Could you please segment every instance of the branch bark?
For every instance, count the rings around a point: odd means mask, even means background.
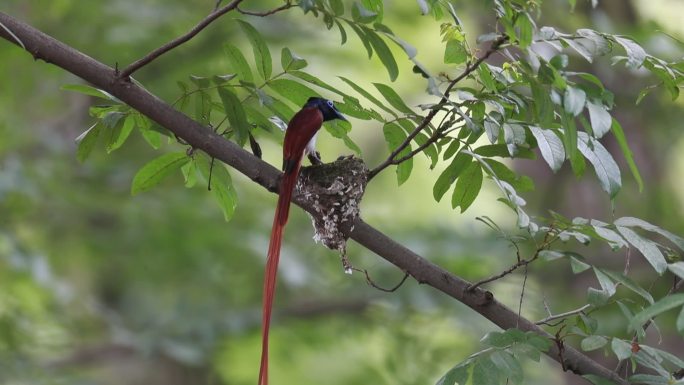
[[[184,140],[193,147],[204,151],[211,156],[224,162],[270,191],[276,193],[280,174],[277,169],[215,133],[207,127],[200,124],[149,92],[127,80],[120,78],[115,70],[26,24],[0,11],[0,37],[16,45],[20,45],[17,38],[36,60],[40,59],[60,67],[110,93]],[[351,235],[352,239],[409,274],[420,283],[428,285],[463,303],[503,329],[518,327],[523,330],[535,332],[547,338],[555,338],[529,320],[518,317],[517,313],[496,300],[491,292],[480,289],[468,290],[470,283],[436,265],[398,243],[359,218]],[[619,384],[628,385],[627,381],[582,353],[568,346],[564,348],[562,356],[555,344],[547,353],[549,357],[562,363],[564,367],[579,375],[592,374],[609,379]],[[301,197],[295,196],[294,203],[308,211],[313,211]]]

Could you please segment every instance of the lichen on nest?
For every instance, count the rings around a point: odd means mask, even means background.
[[[302,168],[295,192],[312,208],[309,213],[314,227],[314,241],[320,242],[330,249],[339,251],[344,253],[346,242],[353,228],[355,221],[359,214],[359,205],[366,188],[368,169],[361,159],[351,156],[338,159],[331,163],[316,165]]]

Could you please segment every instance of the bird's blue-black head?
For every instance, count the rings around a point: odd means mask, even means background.
[[[347,120],[336,108],[333,102],[329,100],[318,97],[310,97],[304,107],[315,107],[319,109],[323,115],[323,120],[327,121],[336,119]]]

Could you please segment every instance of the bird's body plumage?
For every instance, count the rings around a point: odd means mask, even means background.
[[[278,265],[284,227],[288,219],[290,203],[305,152],[313,153],[315,142],[315,137],[323,122],[327,120],[344,118],[334,107],[332,102],[318,98],[310,98],[302,109],[293,116],[288,125],[285,136],[283,148],[283,175],[280,183],[278,203],[274,217],[266,264],[263,293],[262,336],[262,352],[259,377],[259,385],[268,385],[268,341],[272,307],[274,298]]]

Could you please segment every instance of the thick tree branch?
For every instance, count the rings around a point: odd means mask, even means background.
[[[17,44],[14,34],[34,57],[56,65],[110,93],[184,140],[192,146],[229,165],[272,192],[276,192],[280,173],[277,169],[255,157],[235,144],[224,139],[207,127],[200,124],[144,89],[119,77],[114,69],[105,65],[0,11],[0,23],[8,30],[0,29],[0,36],[13,44]],[[520,317],[513,311],[493,298],[491,293],[480,289],[466,290],[471,285],[466,281],[443,269],[401,245],[358,218],[351,238],[409,274],[419,282],[429,285],[470,307],[503,329],[518,327],[523,330],[533,331],[548,338],[554,338],[529,320]],[[629,384],[624,379],[573,348],[565,346],[562,356],[555,345],[546,353],[552,358],[563,363],[563,367],[579,374],[592,374],[607,378],[619,384]],[[302,197],[295,197],[295,203],[307,210],[313,210],[304,204]]]
[[[185,34],[176,38],[160,47],[152,51],[140,59],[134,62],[122,70],[119,76],[123,79],[127,78],[136,71],[153,61],[165,53],[192,39],[196,35],[216,19],[225,14],[237,8],[237,6],[244,0],[233,0],[224,7],[216,9],[203,19],[189,31]]]

